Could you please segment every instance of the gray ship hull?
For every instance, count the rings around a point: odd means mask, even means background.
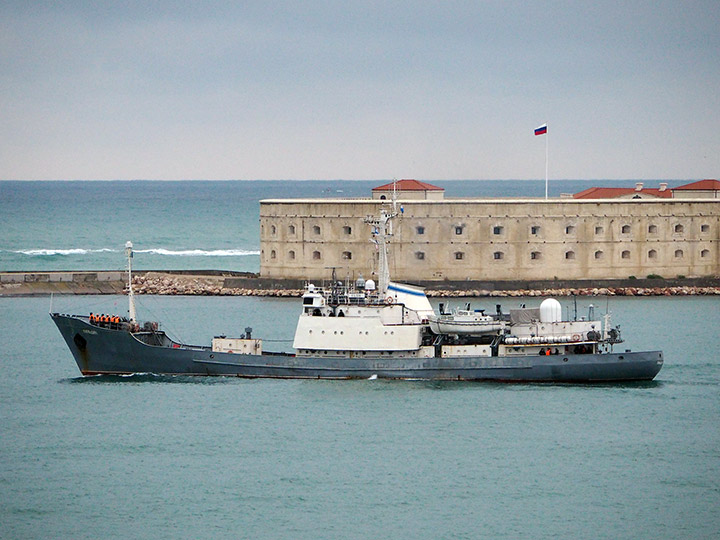
[[[92,326],[85,318],[54,313],[52,317],[71,351],[83,375],[150,373],[155,374],[265,378],[367,379],[371,377],[397,379],[586,383],[652,380],[664,365],[662,351],[653,351],[595,354],[579,354],[548,356],[425,358],[385,358],[364,356],[360,358],[330,358],[298,356],[285,353],[265,353],[257,355],[215,352],[209,347],[198,347],[175,343],[160,345],[151,345],[141,340],[143,334]]]

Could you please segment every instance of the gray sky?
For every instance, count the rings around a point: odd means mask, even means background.
[[[4,0],[0,7],[0,179],[499,179],[545,178],[545,137],[532,135],[534,128],[547,121],[550,179],[695,179],[720,176],[720,1],[519,2],[503,1],[301,1],[187,2],[177,1],[105,2]]]

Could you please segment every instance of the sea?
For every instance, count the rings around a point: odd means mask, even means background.
[[[141,374],[124,377],[83,377],[47,313],[124,312],[127,297],[109,296],[0,297],[0,538],[145,539],[181,538],[358,539],[559,539],[716,539],[720,530],[720,297],[624,297],[560,299],[565,313],[610,310],[625,339],[621,350],[663,349],[666,364],[653,382],[627,384],[575,385],[360,380],[342,381],[172,377]],[[0,182],[0,270],[123,269],[123,243],[132,239],[138,251],[135,262],[140,268],[258,270],[258,199],[309,196],[364,196],[376,182]],[[249,325],[267,350],[289,350],[299,306],[295,298],[138,296],[138,311],[142,319],[158,320],[169,334],[188,343],[207,344],[214,335],[240,335]],[[544,194],[544,182],[443,182],[447,196]],[[477,308],[532,306],[535,298],[467,299]],[[590,186],[579,182],[556,188],[569,193]]]

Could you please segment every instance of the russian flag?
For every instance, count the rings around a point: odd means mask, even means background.
[[[547,124],[543,124],[534,130],[534,133],[537,137],[539,135],[543,135],[547,133]]]

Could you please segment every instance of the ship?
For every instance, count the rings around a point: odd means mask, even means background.
[[[595,308],[590,306],[587,316],[563,317],[560,301],[547,297],[536,307],[521,307],[504,312],[499,303],[492,314],[470,306],[448,310],[444,301],[436,313],[422,287],[391,281],[388,261],[393,219],[399,216],[393,200],[391,206],[381,205],[379,215],[366,217],[377,254],[376,279],[337,279],[334,268],[329,283],[305,285],[291,352],[266,352],[262,339],[254,337],[251,326],[237,337],[215,336],[208,345],[191,345],[174,340],[153,321],[138,323],[132,284],[133,243],[126,243],[129,306],[127,316],[50,314],[70,350],[82,376],[144,374],[202,376],[231,376],[252,378],[331,379],[391,379],[445,381],[487,381],[533,383],[605,383],[653,380],[663,366],[663,351],[614,351],[623,342],[619,326],[612,326],[609,310],[602,318],[595,318]]]

